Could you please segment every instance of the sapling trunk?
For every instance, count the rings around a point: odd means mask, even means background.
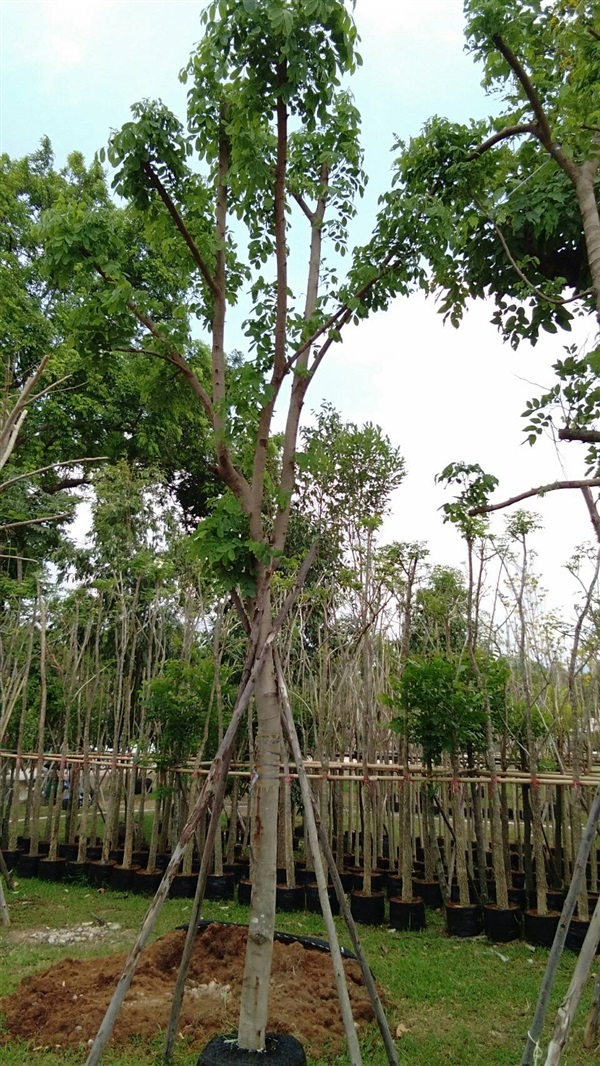
[[[458,755],[456,747],[451,754],[451,761],[453,776],[451,791],[454,830],[456,845],[456,870],[459,892],[459,901],[461,906],[468,906],[470,902],[469,887],[466,860],[467,845],[466,832],[466,823],[464,813],[464,801],[463,786],[460,780],[460,771]]]
[[[413,801],[412,788],[409,770],[409,746],[407,729],[405,725],[405,731],[402,738],[403,748],[402,752],[403,774],[402,786],[400,795],[402,824],[401,831],[401,867],[400,874],[402,881],[402,900],[411,901],[413,897],[412,881],[413,857],[412,814]]]
[[[44,737],[47,700],[47,611],[46,602],[41,597],[38,590],[39,613],[40,621],[39,642],[40,702],[38,724],[37,751],[37,757],[31,815],[30,854],[38,855],[40,830],[40,817],[42,793],[44,754]]]

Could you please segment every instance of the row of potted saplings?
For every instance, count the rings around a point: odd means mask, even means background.
[[[395,928],[418,930],[424,926],[426,909],[445,907],[449,935],[472,936],[484,932],[497,943],[524,936],[535,943],[551,944],[578,847],[581,821],[570,818],[569,791],[560,783],[533,788],[525,782],[500,785],[500,816],[494,820],[488,784],[374,781],[319,778],[317,787],[322,826],[326,827],[345,891],[351,892],[351,907],[356,921],[377,924],[386,921],[385,894],[390,901],[388,921]],[[45,766],[45,774],[26,773],[26,796],[19,796],[16,762],[6,761],[3,771],[2,843],[8,866],[17,867],[20,877],[79,878],[129,891],[153,894],[200,786],[200,779],[170,770],[149,777],[147,772],[113,765],[85,774],[85,768],[64,766],[66,760]],[[240,902],[249,900],[252,878],[248,844],[249,830],[247,781],[243,773],[233,776],[227,802],[226,828],[217,838],[206,898],[231,898],[236,883]],[[309,846],[304,839],[288,774],[280,789],[278,909],[320,909]],[[593,849],[567,943],[575,951],[583,940],[598,887],[598,853]],[[173,896],[193,896],[206,824],[202,822],[170,889]],[[577,799],[584,811],[589,799],[582,787]],[[338,906],[333,888],[329,891],[335,910]]]

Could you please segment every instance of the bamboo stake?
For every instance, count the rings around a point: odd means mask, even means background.
[[[566,938],[568,929],[575,907],[580,886],[585,876],[586,864],[591,847],[596,835],[597,825],[600,815],[600,786],[595,794],[581,840],[572,878],[563,907],[560,920],[549,956],[532,1024],[528,1034],[520,1066],[531,1066],[542,1032],[551,992]]]
[[[597,1044],[600,1013],[600,973],[596,978],[590,1007],[586,1023],[583,1040],[584,1047],[589,1048],[593,1047]]]
[[[549,1045],[545,1066],[558,1066],[579,1004],[585,983],[595,960],[596,951],[600,938],[600,899],[597,903],[586,934],[568,990],[558,1010],[552,1038]]]
[[[293,753],[299,772],[300,782],[304,781],[306,799],[305,804],[305,816],[317,830],[318,842],[325,857],[340,905],[340,909],[349,933],[373,1007],[384,1043],[389,1063],[393,1066],[398,1066],[398,1056],[372,975],[360,943],[356,926],[352,917],[331,849],[326,835],[320,823],[316,802],[308,783],[307,777],[303,777],[301,752],[295,725],[289,704],[282,700],[286,737]],[[319,847],[315,846],[315,854],[320,860]]]

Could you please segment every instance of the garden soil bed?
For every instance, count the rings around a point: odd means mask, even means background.
[[[87,1046],[95,1036],[124,965],[126,955],[80,960],[66,959],[44,971],[25,978],[17,989],[0,1003],[4,1018],[4,1043],[16,1037],[31,1041],[36,1049]],[[338,1052],[345,1041],[330,954],[293,944],[274,943],[268,1030],[293,1034],[315,1054]],[[246,932],[243,927],[213,923],[198,932],[180,1019],[180,1034],[189,1043],[200,1050],[213,1035],[232,1032],[237,1028],[240,992],[243,974]],[[142,1042],[155,1038],[166,1028],[173,990],[186,933],[178,929],[160,938],[144,952],[115,1028],[111,1044],[119,1047],[134,1039]],[[357,962],[344,961],[355,1022],[363,1024],[374,1019]]]

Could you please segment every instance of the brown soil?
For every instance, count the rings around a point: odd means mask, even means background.
[[[83,960],[66,959],[47,970],[25,978],[17,990],[0,1002],[5,1015],[5,1041],[17,1036],[33,1042],[36,1048],[87,1046],[95,1036],[124,965],[126,955]],[[345,1041],[330,955],[295,944],[274,943],[268,1030],[293,1034],[315,1054],[339,1051]],[[195,1047],[202,1048],[213,1035],[236,1031],[244,961],[246,931],[243,927],[213,923],[199,932],[189,972],[180,1020],[180,1034]],[[133,1038],[143,1041],[158,1036],[165,1029],[185,936],[184,931],[175,931],[161,938],[144,952],[116,1024],[111,1044],[123,1045]],[[355,1022],[372,1021],[373,1015],[357,962],[346,960],[345,967]]]

